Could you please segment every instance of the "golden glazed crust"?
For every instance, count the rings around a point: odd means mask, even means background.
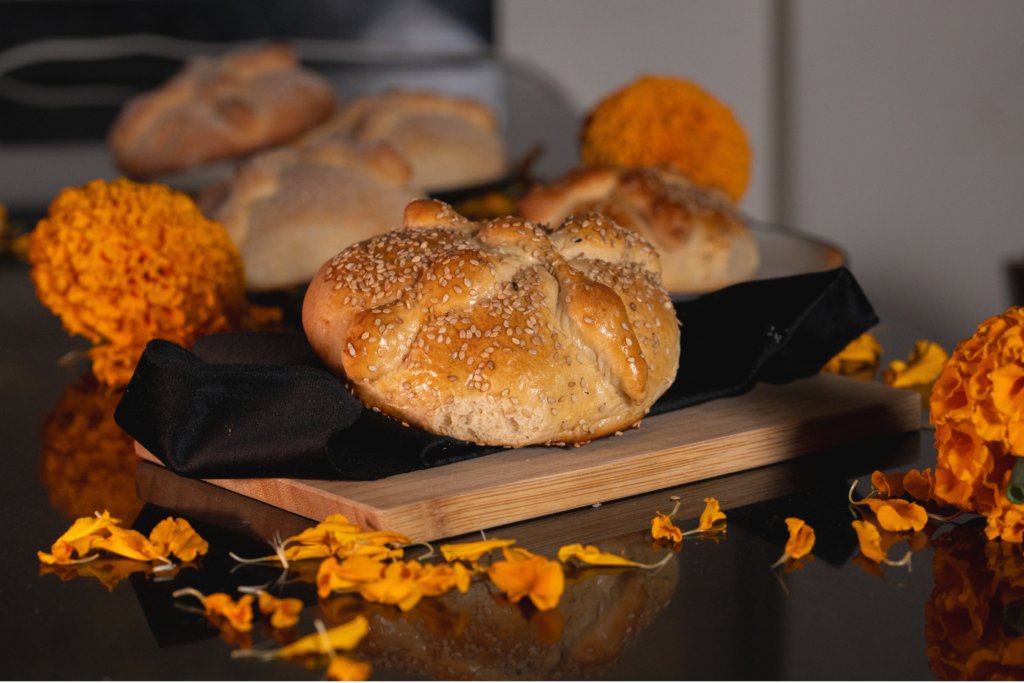
[[[157,90],[137,96],[126,104],[111,129],[108,142],[118,164],[129,174],[142,177],[173,173],[211,162],[238,157],[290,140],[329,118],[335,107],[334,93],[330,85],[314,73],[301,68],[292,49],[285,45],[272,45],[261,49],[236,51],[217,59],[202,57],[189,61],[181,71]]]
[[[759,268],[759,253],[755,239],[731,203],[718,193],[700,188],[679,175],[657,168],[626,169],[605,167],[574,170],[551,186],[535,186],[519,205],[520,215],[533,222],[556,225],[570,215],[584,211],[593,211],[607,216],[618,224],[643,236],[657,248],[661,259],[664,285],[670,292],[685,293],[709,291],[752,278]]]
[[[479,443],[513,446],[563,442],[582,443],[636,424],[673,381],[678,366],[679,332],[670,300],[660,282],[657,254],[645,240],[596,214],[575,215],[552,233],[519,219],[507,218],[485,223],[470,223],[439,201],[419,200],[405,208],[405,227],[352,246],[322,266],[305,296],[303,324],[312,347],[335,373],[347,379],[353,392],[365,405],[431,432]]]
[[[306,135],[299,144],[315,144],[328,139],[344,139],[361,142],[387,141],[409,162],[413,172],[411,184],[429,191],[440,191],[494,181],[507,172],[507,153],[493,112],[481,103],[469,99],[448,97],[436,93],[394,91],[359,99],[326,123]]]

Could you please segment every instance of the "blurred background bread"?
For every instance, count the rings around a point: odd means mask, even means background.
[[[315,144],[327,139],[344,139],[362,142],[387,141],[410,163],[413,174],[411,183],[430,192],[440,191],[487,183],[502,178],[508,171],[507,151],[493,110],[473,99],[451,97],[432,92],[391,91],[358,99],[328,122],[308,134],[300,144]]]
[[[662,281],[667,290],[674,293],[706,292],[752,278],[757,273],[759,258],[757,243],[737,211],[722,193],[701,188],[677,173],[657,168],[582,168],[573,171],[551,185],[536,184],[519,203],[519,214],[531,222],[557,225],[573,214],[590,211],[604,215],[622,227],[638,233],[655,246],[661,259]]]
[[[520,219],[508,218],[486,223],[471,223],[438,201],[416,201],[405,210],[405,227],[350,247],[323,265],[306,292],[302,322],[311,346],[334,372],[346,379],[357,398],[371,408],[431,432],[477,443],[516,446],[538,443],[583,443],[637,424],[674,379],[678,365],[679,331],[669,296],[660,283],[657,252],[644,239],[593,213],[575,216],[551,233]]]
[[[222,223],[240,251],[245,265],[248,289],[255,291],[282,289],[309,282],[325,260],[350,245],[401,225],[405,205],[422,194],[408,184],[412,173],[407,163],[386,143],[354,143],[332,140],[300,149],[289,147],[265,152],[241,164],[231,181],[213,186],[201,195],[199,204],[204,214]]]
[[[230,52],[219,58],[199,57],[189,60],[179,73],[158,89],[137,96],[126,104],[109,133],[108,142],[119,166],[132,176],[143,177],[171,174],[220,160],[236,158],[288,141],[327,119],[336,107],[334,91],[326,80],[299,65],[293,50],[287,45],[275,44],[263,48]]]

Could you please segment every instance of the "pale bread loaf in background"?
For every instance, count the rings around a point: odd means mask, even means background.
[[[482,103],[466,98],[457,98],[429,92],[392,91],[358,99],[326,123],[310,132],[300,140],[299,145],[316,144],[329,139],[342,139],[362,142],[387,141],[408,161],[414,173],[410,183],[429,192],[434,192],[487,183],[502,178],[508,171],[507,152],[494,113]]]
[[[108,143],[118,165],[130,175],[144,177],[172,174],[221,160],[237,158],[289,141],[328,119],[335,109],[335,96],[330,84],[313,72],[300,66],[293,50],[286,45],[276,44],[262,48],[230,52],[220,58],[198,57],[191,60],[173,77],[158,89],[134,97],[122,109],[108,136]]]
[[[262,153],[238,166],[232,181],[207,189],[198,202],[205,215],[222,223],[241,252],[250,291],[282,289],[308,282],[327,259],[349,245],[401,225],[405,205],[422,194],[408,185],[411,172],[406,162],[385,143],[356,144],[343,142],[327,142],[306,149],[284,148]]]

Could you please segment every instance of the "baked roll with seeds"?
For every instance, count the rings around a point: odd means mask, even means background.
[[[588,168],[574,170],[552,185],[535,187],[519,203],[519,214],[532,222],[556,225],[568,216],[585,211],[595,211],[608,217],[621,226],[642,235],[657,248],[663,268],[663,282],[668,291],[675,293],[690,293],[710,291],[753,278],[758,269],[760,261],[757,242],[738,212],[724,194],[697,186],[681,175],[659,168]]]
[[[679,329],[669,296],[661,285],[658,255],[648,242],[596,213],[575,215],[551,232],[520,219],[507,218],[485,223],[470,222],[439,201],[419,200],[407,205],[402,228],[353,245],[322,266],[305,295],[303,325],[314,350],[366,406],[428,431],[482,444],[514,446],[542,443],[582,443],[635,425],[674,380],[678,365]]]

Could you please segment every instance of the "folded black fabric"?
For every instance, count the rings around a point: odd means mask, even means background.
[[[457,462],[501,450],[428,433],[364,409],[343,384],[324,369],[301,333],[228,333],[200,339],[191,353],[167,341],[150,341],[114,416],[119,425],[177,474],[195,478],[281,477],[366,480]],[[650,411],[652,415],[747,392],[759,381],[782,383],[812,375],[849,342],[879,322],[871,306],[850,272],[842,268],[827,272],[739,284],[694,300],[675,304],[681,327],[680,367],[675,382]]]

